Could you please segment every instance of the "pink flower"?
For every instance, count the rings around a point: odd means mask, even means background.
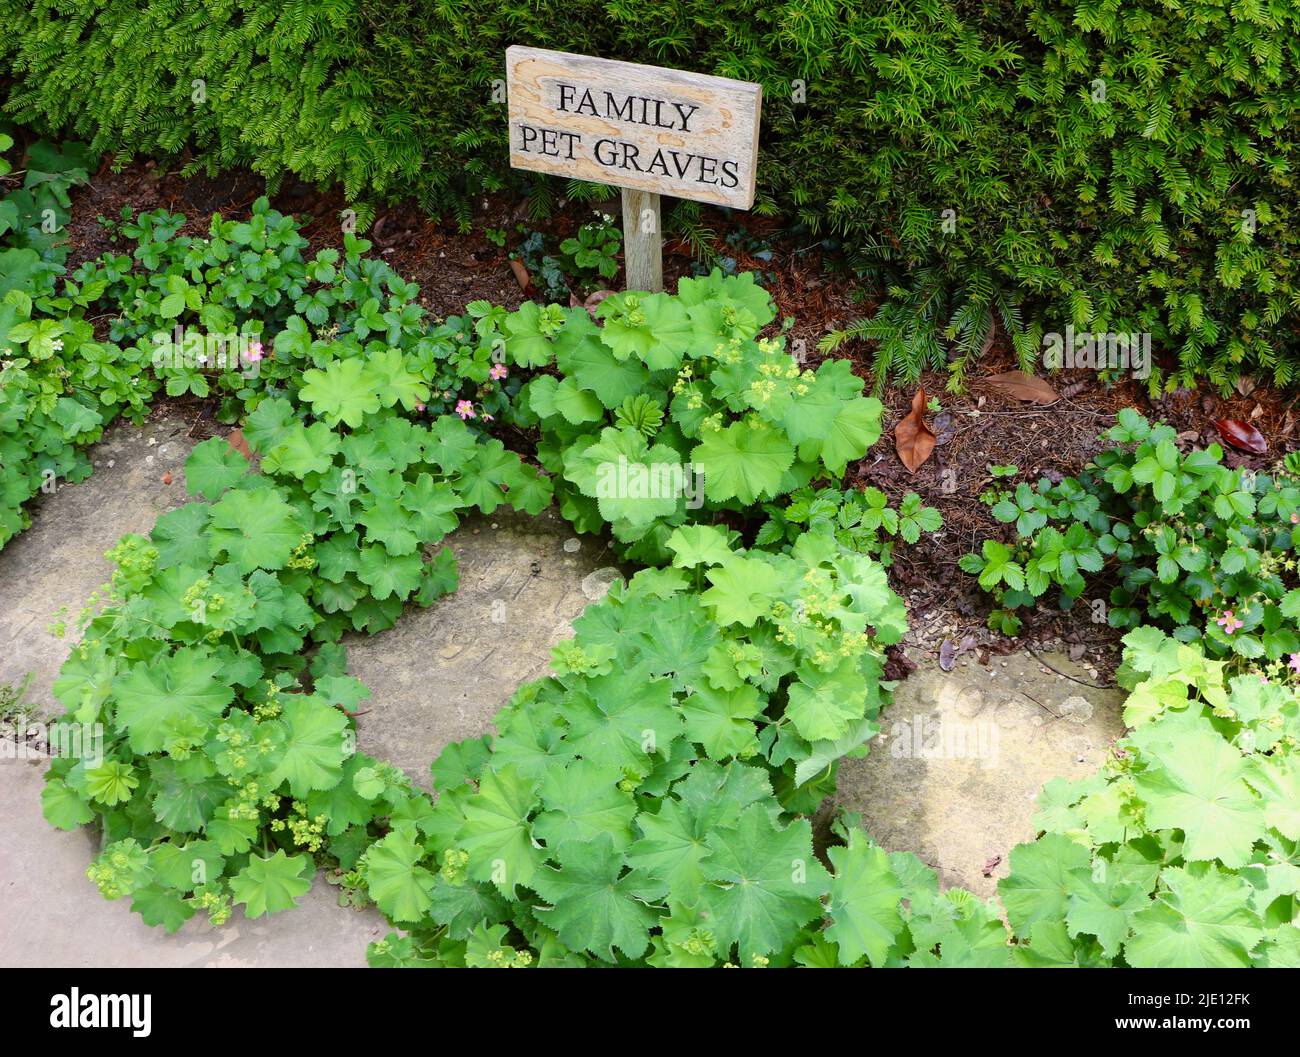
[[[502,363],[495,363],[491,368],[489,373],[490,379],[499,380],[508,376],[508,369],[506,365]]]
[[[1294,671],[1300,672],[1300,652],[1294,652],[1289,655],[1288,667]]]
[[[258,362],[264,358],[264,348],[262,344],[259,340],[254,339],[249,343],[246,358],[248,362]]]
[[[1236,619],[1232,610],[1227,610],[1217,619],[1216,623],[1223,629],[1225,634],[1231,635],[1236,630],[1244,627],[1244,622]]]
[[[484,412],[481,417],[483,422],[489,422],[494,421],[494,416],[486,412]]]
[[[1300,513],[1292,513],[1290,516],[1290,521],[1293,525],[1296,524],[1300,524]]]
[[[455,407],[455,412],[464,420],[475,418],[475,413],[472,402],[467,400],[460,400]]]
[[[416,410],[419,412],[424,412],[426,409],[426,405],[422,403],[416,403]]]

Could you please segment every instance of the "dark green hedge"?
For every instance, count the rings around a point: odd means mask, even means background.
[[[505,167],[504,107],[492,102],[492,81],[503,76],[505,46],[524,43],[706,71],[761,82],[766,90],[759,209],[776,209],[841,238],[863,268],[896,287],[894,316],[879,317],[891,368],[905,376],[945,355],[947,337],[977,349],[992,307],[1015,329],[1018,316],[1004,296],[1026,296],[1042,330],[1145,331],[1182,367],[1167,382],[1203,375],[1223,385],[1244,368],[1290,380],[1298,342],[1294,169],[1299,141],[1300,0],[1154,0],[978,3],[713,0],[540,0],[400,0],[390,3],[235,0],[1,0],[0,62],[14,71],[6,111],[46,131],[73,133],[122,154],[188,152],[201,164],[245,164],[273,178],[287,170],[316,181],[340,181],[353,198],[375,202],[414,193],[433,212],[463,210],[463,193],[524,178]],[[1040,334],[1031,326],[1019,336],[1023,356],[1038,356]],[[806,105],[790,99],[796,78],[806,83]],[[194,80],[205,81],[206,100],[192,102]],[[953,209],[956,231],[944,233],[941,217]]]

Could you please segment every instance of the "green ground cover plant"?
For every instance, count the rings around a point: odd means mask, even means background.
[[[1300,465],[1289,455],[1265,474],[1224,466],[1220,446],[1181,452],[1171,426],[1151,423],[1133,409],[1126,407],[1103,437],[1112,443],[1080,477],[989,491],[985,496],[995,518],[1013,527],[1015,543],[986,540],[980,552],[966,555],[960,564],[998,601],[989,625],[1013,634],[1020,627],[1015,611],[1046,598],[1067,609],[1077,603],[1115,627],[1129,628],[1148,623],[1167,628],[1180,641],[1201,643],[1209,656],[1233,660],[1234,667],[1278,678],[1300,669],[1300,590],[1294,549],[1300,534]],[[1105,575],[1115,581],[1107,598],[1079,604],[1091,578]]]
[[[66,255],[64,229],[70,214],[69,188],[86,181],[89,158],[81,146],[36,141],[21,152],[0,124],[0,547],[28,524],[21,506],[43,489],[49,491],[60,480],[81,480],[91,468],[79,450],[100,437],[103,425],[113,417],[128,394],[105,385],[102,359],[95,358],[90,327],[79,315],[100,290],[68,286],[60,297],[53,297]]]
[[[864,753],[890,697],[883,652],[906,632],[906,612],[874,554],[935,526],[934,512],[910,495],[893,511],[877,495],[840,491],[841,473],[878,438],[880,407],[841,364],[806,370],[761,331],[775,312],[751,276],[684,279],[676,295],[617,294],[597,313],[528,303],[515,312],[477,303],[460,320],[427,320],[414,290],[357,240],[308,260],[295,224],[259,201],[247,223],[214,218],[206,238],[179,235],[178,217],[147,213],[122,229],[136,249],[89,262],[63,283],[115,315],[105,359],[135,377],[205,385],[244,430],[258,467],[218,437],[196,446],[185,465],[191,501],[113,548],[114,579],[74,624],[79,639],[53,688],[72,722],[103,724],[103,759],[56,758],[42,796],[47,819],[64,830],[95,822],[104,843],[88,874],[108,899],[127,899],[148,923],[174,930],[198,913],[221,925],[238,905],[253,919],[292,908],[324,866],[352,906],[374,902],[398,930],[369,948],[375,966],[1294,965],[1296,958],[1294,764],[1300,697],[1287,682],[1240,674],[1149,627],[1129,633],[1130,738],[1102,776],[1045,794],[1040,839],[1015,851],[999,905],[940,885],[914,855],[883,851],[847,816],[816,845],[809,818],[833,787],[839,759]],[[369,691],[347,672],[344,631],[376,631],[456,588],[455,558],[441,542],[468,511],[540,511],[553,501],[577,527],[609,529],[624,557],[645,567],[580,616],[544,678],[522,686],[488,735],[449,746],[432,765],[436,801],[393,766],[356,751],[354,714]],[[257,337],[263,371],[154,367],[155,332],[174,336],[176,324]],[[600,488],[600,466],[650,467],[703,466],[704,488],[638,496]],[[536,450],[511,451],[490,433],[496,420],[533,432]],[[41,310],[67,322],[90,306],[52,299]]]
[[[287,173],[342,185],[365,221],[378,203],[414,194],[425,209],[470,223],[472,197],[525,180],[535,213],[544,213],[563,191],[581,199],[587,190],[512,174],[506,167],[504,107],[499,85],[507,45],[526,44],[710,72],[762,83],[765,98],[758,212],[776,212],[842,246],[855,270],[874,281],[877,306],[847,332],[876,342],[878,379],[914,380],[923,368],[947,369],[959,387],[995,325],[1011,336],[1023,366],[1040,361],[1044,332],[1150,333],[1164,367],[1150,375],[1153,388],[1207,379],[1220,388],[1253,371],[1287,384],[1295,376],[1296,248],[1294,213],[1300,6],[1293,0],[1227,5],[1216,2],[1037,0],[979,6],[897,0],[875,4],[687,0],[656,6],[608,0],[388,4],[380,18],[354,0],[283,4],[252,0],[192,8],[176,0],[7,0],[0,54],[13,71],[6,112],[48,130],[70,130],[106,153],[182,157],[190,168],[249,165],[275,183]],[[682,231],[700,230],[688,209],[676,221]]]

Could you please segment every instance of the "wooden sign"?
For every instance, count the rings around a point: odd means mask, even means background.
[[[515,45],[507,49],[507,84],[511,166],[523,169],[622,187],[628,288],[662,289],[658,198],[660,194],[748,210],[754,199],[762,87],[719,77]]]

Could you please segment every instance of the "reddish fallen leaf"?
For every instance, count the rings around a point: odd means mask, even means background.
[[[895,430],[896,449],[901,461],[914,474],[932,455],[936,441],[936,437],[924,420],[927,400],[924,388],[919,388],[913,399],[910,412],[897,426]]]
[[[596,317],[596,307],[606,298],[616,293],[616,291],[608,289],[603,289],[594,292],[587,297],[584,303],[585,307],[594,320]]]
[[[530,284],[530,276],[528,271],[522,262],[516,259],[512,259],[509,264],[521,290],[526,291]]]
[[[996,855],[985,862],[982,870],[983,876],[987,878],[992,876],[993,872],[1002,861],[1002,855]]]
[[[1018,370],[1014,370],[986,377],[979,381],[1001,394],[1018,400],[1042,404],[1051,404],[1060,399],[1060,395],[1047,381]]]
[[[940,668],[944,671],[950,671],[954,669],[957,650],[953,642],[950,638],[945,638],[941,645],[939,653],[939,662]]]
[[[1255,454],[1264,454],[1268,447],[1267,442],[1263,436],[1254,426],[1236,419],[1221,419],[1215,421],[1215,425],[1224,442],[1234,448]]]
[[[236,428],[230,432],[227,438],[229,446],[239,452],[247,459],[252,459],[251,451],[242,431],[242,429]]]
[[[165,485],[170,485],[173,480],[173,476],[169,470],[161,476],[161,482]]]

